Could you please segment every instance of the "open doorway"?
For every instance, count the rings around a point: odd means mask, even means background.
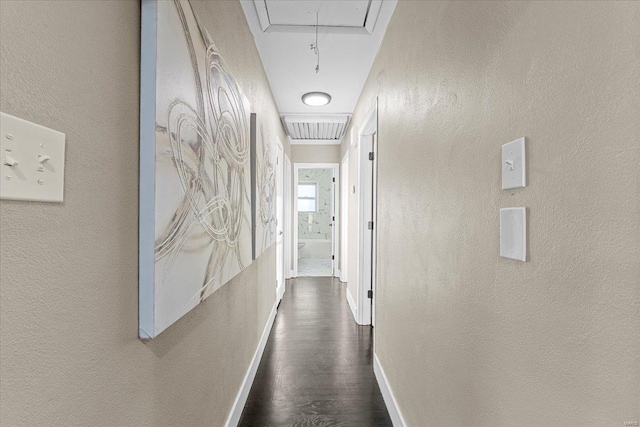
[[[294,224],[295,242],[294,246],[296,269],[296,276],[335,276],[337,271],[337,229],[336,224],[337,200],[336,183],[338,179],[338,164],[295,164],[294,171],[294,206]]]

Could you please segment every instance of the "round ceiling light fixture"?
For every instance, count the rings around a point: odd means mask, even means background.
[[[303,95],[302,98],[303,103],[309,106],[317,107],[324,106],[330,103],[331,99],[332,99],[330,95],[326,93],[322,92],[310,92]]]

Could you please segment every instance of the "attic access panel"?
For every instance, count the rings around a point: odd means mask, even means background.
[[[254,0],[254,2],[262,30],[266,32],[307,32],[314,31],[316,23],[316,14],[318,11],[319,25],[324,33],[349,33],[372,34],[383,0],[320,1],[260,0]]]

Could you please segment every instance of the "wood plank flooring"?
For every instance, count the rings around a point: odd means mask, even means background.
[[[301,277],[287,282],[285,296],[282,301],[260,365],[239,425],[243,427],[273,427],[278,426],[313,427],[356,427],[393,426],[373,373],[372,358],[372,327],[356,325],[346,300],[346,285],[333,278],[325,277]]]

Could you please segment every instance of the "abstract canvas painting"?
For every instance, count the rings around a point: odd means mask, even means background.
[[[153,338],[226,283],[252,262],[250,131],[250,108],[247,100],[204,27],[199,22],[188,1],[168,1],[142,0],[140,179],[140,299],[139,334],[141,338]]]
[[[253,255],[256,260],[261,253],[274,243],[276,239],[276,198],[275,175],[275,145],[270,137],[265,134],[263,126],[259,124],[256,114],[251,114],[251,148],[252,180],[253,232],[254,250]]]

